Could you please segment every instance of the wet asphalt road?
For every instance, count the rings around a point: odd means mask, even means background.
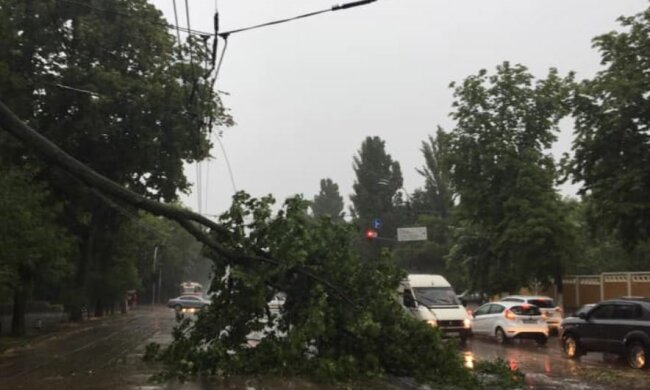
[[[169,334],[173,326],[174,317],[167,308],[140,308],[125,315],[118,315],[100,320],[86,322],[75,327],[67,328],[26,348],[5,351],[0,357],[0,389],[122,389],[134,388],[145,383],[147,378],[153,373],[153,369],[140,362],[146,344],[151,341],[165,342],[171,340]]]
[[[485,359],[489,360],[502,359],[512,368],[517,368],[526,374],[526,385],[530,389],[650,389],[650,369],[635,370],[628,367],[623,359],[614,355],[598,353],[590,353],[576,361],[564,358],[558,337],[550,337],[547,346],[539,347],[533,340],[516,340],[509,344],[499,345],[494,340],[480,337],[473,337],[464,348],[464,357],[467,365],[471,365],[474,359]]]
[[[157,369],[140,361],[146,345],[151,341],[165,344],[171,340],[170,332],[174,324],[174,316],[171,310],[161,307],[153,308],[143,307],[129,313],[66,328],[27,347],[8,350],[0,355],[0,389],[56,390],[89,389],[132,389],[153,390],[157,389],[190,390],[214,388],[243,389],[263,388],[267,389],[304,388],[323,390],[332,387],[315,385],[296,381],[280,381],[270,379],[239,379],[215,383],[196,382],[183,385],[154,385],[146,382]],[[474,337],[461,352],[468,366],[476,359],[503,359],[513,368],[518,368],[526,374],[526,386],[531,389],[650,389],[650,370],[630,370],[621,359],[596,353],[590,354],[578,361],[567,360],[563,357],[556,337],[550,338],[548,346],[538,347],[534,342],[522,341],[502,346],[491,340]],[[399,382],[375,384],[371,388],[396,389],[400,387]]]

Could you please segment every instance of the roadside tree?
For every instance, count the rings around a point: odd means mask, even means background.
[[[573,101],[573,113],[575,117],[575,137],[573,147],[574,155],[567,167],[574,182],[581,185],[580,193],[589,197],[591,217],[594,223],[614,233],[629,250],[640,242],[647,241],[650,236],[650,117],[650,8],[638,15],[620,18],[621,31],[615,31],[596,37],[593,42],[601,55],[601,62],[604,67],[593,79],[582,81],[578,86]]]
[[[554,187],[556,172],[554,161],[548,150],[555,139],[558,122],[568,111],[567,101],[572,77],[562,78],[552,69],[546,79],[536,81],[524,66],[505,63],[498,66],[494,75],[488,75],[485,70],[467,78],[459,85],[452,84],[455,100],[451,116],[457,122],[450,134],[449,164],[453,186],[458,195],[457,217],[458,228],[450,260],[467,266],[475,289],[490,293],[513,292],[536,281],[548,284],[554,281],[561,292],[561,281],[565,264],[572,256],[574,233],[560,198]]]
[[[209,78],[209,53],[202,40],[192,36],[186,43],[175,42],[160,12],[145,0],[107,0],[97,4],[80,2],[5,0],[0,6],[0,98],[22,118],[79,160],[94,170],[137,193],[152,199],[173,201],[180,191],[187,191],[190,186],[183,172],[183,164],[207,158],[210,149],[209,126],[230,123]],[[0,146],[12,154],[15,165],[28,161],[39,169],[39,176],[45,179],[64,207],[62,222],[78,238],[80,253],[68,297],[83,295],[93,296],[97,314],[102,314],[104,304],[112,299],[95,288],[93,273],[101,274],[116,261],[110,248],[126,219],[92,191],[86,190],[73,178],[34,159],[25,150],[7,143]],[[79,302],[74,302],[73,313],[79,313]]]
[[[353,185],[354,192],[350,197],[353,204],[352,214],[361,229],[370,228],[373,219],[378,218],[382,220],[383,224],[379,235],[394,239],[400,220],[406,213],[398,211],[405,205],[400,192],[403,185],[403,180],[399,162],[393,160],[391,156],[386,152],[385,141],[378,137],[367,137],[363,142],[357,156],[354,157],[353,166],[356,175],[356,179]],[[370,251],[377,255],[377,251]]]

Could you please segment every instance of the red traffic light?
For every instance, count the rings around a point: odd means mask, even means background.
[[[366,239],[371,240],[373,240],[378,237],[378,232],[375,230],[371,229],[367,229],[365,233],[365,235]]]

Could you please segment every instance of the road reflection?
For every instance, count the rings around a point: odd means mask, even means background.
[[[513,370],[518,369],[526,374],[526,382],[529,388],[538,389],[575,389],[582,388],[589,383],[591,389],[604,388],[611,388],[607,385],[602,385],[602,382],[611,381],[615,383],[626,384],[625,388],[646,389],[650,388],[650,377],[645,370],[635,370],[628,368],[623,359],[615,355],[596,353],[590,353],[578,360],[572,360],[564,357],[557,338],[552,338],[546,346],[537,346],[535,342],[526,340],[518,340],[506,345],[500,345],[492,340],[478,337],[474,337],[467,344],[463,352],[463,359],[466,367],[473,368],[477,360],[491,360],[502,359]]]

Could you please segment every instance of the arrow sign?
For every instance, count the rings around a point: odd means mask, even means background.
[[[380,230],[383,225],[383,221],[380,218],[376,218],[372,220],[372,228],[378,230],[379,228]]]

